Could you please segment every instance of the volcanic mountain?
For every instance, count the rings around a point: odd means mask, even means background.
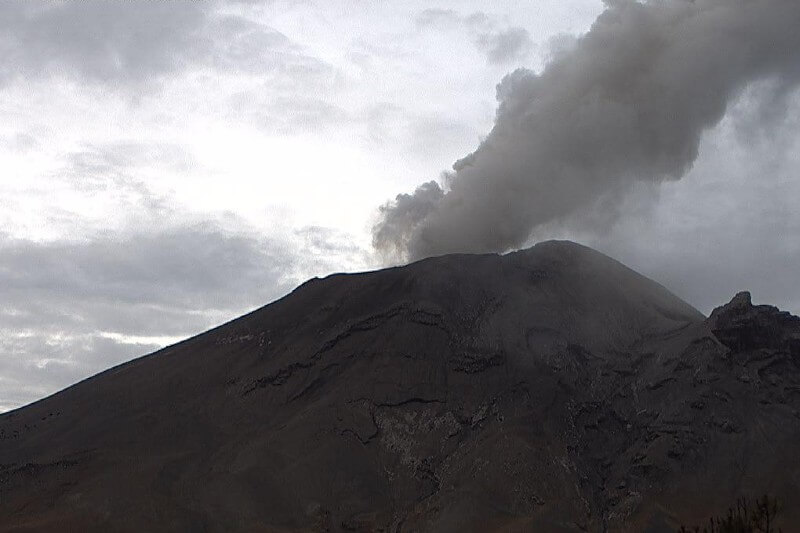
[[[754,306],[745,292],[707,318],[662,287],[596,251],[573,243],[551,241],[508,255],[452,255],[427,259],[404,267],[310,280],[282,299],[199,336],[99,374],[37,403],[0,416],[0,531],[186,531],[341,532],[628,531],[669,532],[724,510],[737,496],[769,493],[790,505],[800,491],[800,319],[769,306]],[[797,507],[785,506],[784,524],[800,524]]]

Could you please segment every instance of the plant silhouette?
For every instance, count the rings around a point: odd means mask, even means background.
[[[740,498],[734,507],[729,508],[726,516],[711,517],[706,526],[696,526],[692,528],[681,527],[678,533],[782,533],[782,530],[777,528],[776,520],[780,510],[780,506],[777,500],[765,495],[751,503],[745,498]]]

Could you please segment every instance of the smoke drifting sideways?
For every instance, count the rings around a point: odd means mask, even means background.
[[[524,245],[537,228],[567,222],[600,203],[605,210],[619,205],[635,184],[680,179],[697,159],[702,133],[722,120],[729,103],[750,83],[766,79],[787,91],[800,81],[800,0],[605,0],[605,10],[575,45],[552,59],[539,74],[522,68],[506,76],[496,88],[499,104],[493,129],[474,152],[454,163],[452,172],[444,172],[441,184],[431,180],[411,194],[402,194],[380,208],[380,219],[373,229],[373,245],[384,257],[402,261],[449,253],[501,252]]]

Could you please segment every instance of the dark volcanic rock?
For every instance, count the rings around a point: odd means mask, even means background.
[[[765,305],[752,306],[750,292],[740,292],[726,305],[715,309],[709,319],[710,326],[717,339],[732,350],[741,351],[759,349],[771,349],[787,351],[800,358],[800,318],[784,312],[773,306]]]
[[[742,295],[708,319],[658,285],[591,249],[565,242],[549,242],[509,255],[457,255],[429,259],[401,268],[309,281],[281,300],[202,335],[108,371],[25,408],[0,416],[0,531],[600,531],[668,531],[726,508],[738,495],[768,492],[789,503],[800,488],[796,442],[800,434],[800,376],[797,365],[797,319],[768,306],[754,306]],[[800,523],[800,516],[787,514],[787,524]]]

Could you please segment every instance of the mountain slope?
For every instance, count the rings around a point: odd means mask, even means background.
[[[741,492],[770,491],[785,499],[800,488],[794,449],[800,429],[800,385],[794,339],[796,322],[738,299],[708,319],[661,287],[604,255],[574,243],[550,241],[511,255],[455,255],[428,259],[404,267],[309,281],[281,300],[192,339],[108,371],[39,402],[0,417],[0,531],[651,531],[673,531],[680,518],[690,522],[724,507]],[[773,345],[750,333],[752,321],[767,324],[768,339],[789,338]]]

